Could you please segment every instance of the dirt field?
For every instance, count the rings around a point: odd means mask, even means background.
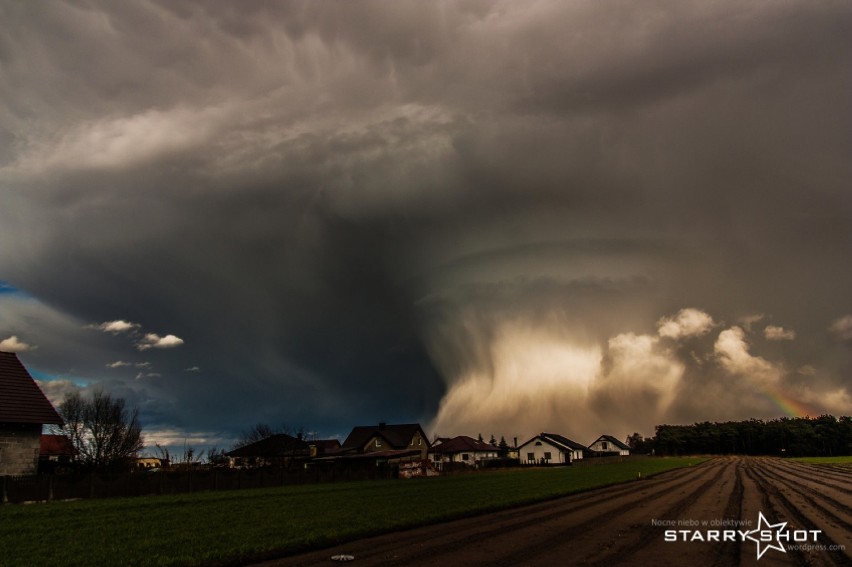
[[[808,465],[778,458],[717,458],[699,466],[666,473],[650,479],[580,494],[532,506],[360,540],[328,549],[264,563],[264,567],[335,565],[330,557],[342,554],[354,556],[354,565],[460,566],[583,565],[701,566],[852,565],[852,468]],[[766,522],[758,523],[761,511]],[[769,526],[787,521],[787,526]]]

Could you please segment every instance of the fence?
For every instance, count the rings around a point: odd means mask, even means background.
[[[192,470],[120,473],[116,474],[98,473],[56,475],[6,476],[0,477],[0,504],[76,499],[120,497],[222,490],[231,490],[301,484],[392,478],[397,474],[395,468],[384,466],[370,468],[348,469],[312,467],[240,469],[215,468]]]

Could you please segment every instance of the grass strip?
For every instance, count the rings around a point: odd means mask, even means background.
[[[839,456],[835,457],[802,457],[794,458],[793,460],[809,464],[836,465],[852,465],[852,456]]]
[[[189,566],[211,564],[231,564],[335,544],[367,536],[536,502],[602,486],[615,484],[702,462],[700,458],[632,458],[619,463],[555,468],[517,469],[421,479],[290,486],[275,488],[23,505],[0,506],[0,563],[7,567],[40,565]]]

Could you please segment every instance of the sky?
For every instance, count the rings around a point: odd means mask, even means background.
[[[588,444],[602,434],[652,436],[655,424],[852,413],[852,5],[844,0],[779,1],[283,2],[68,1],[39,4],[0,0],[0,43],[0,350],[15,351],[55,404],[69,391],[103,389],[138,406],[148,444],[229,448],[239,434],[258,422],[342,438],[356,425],[420,422],[429,435],[526,438],[545,430]]]

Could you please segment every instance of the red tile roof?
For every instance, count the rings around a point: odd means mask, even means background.
[[[42,456],[63,456],[67,455],[72,456],[77,454],[70,439],[64,435],[54,435],[42,434],[40,440],[40,449],[39,454]]]
[[[20,361],[15,353],[0,352],[0,423],[20,423],[63,424],[62,420],[56,411]]]

